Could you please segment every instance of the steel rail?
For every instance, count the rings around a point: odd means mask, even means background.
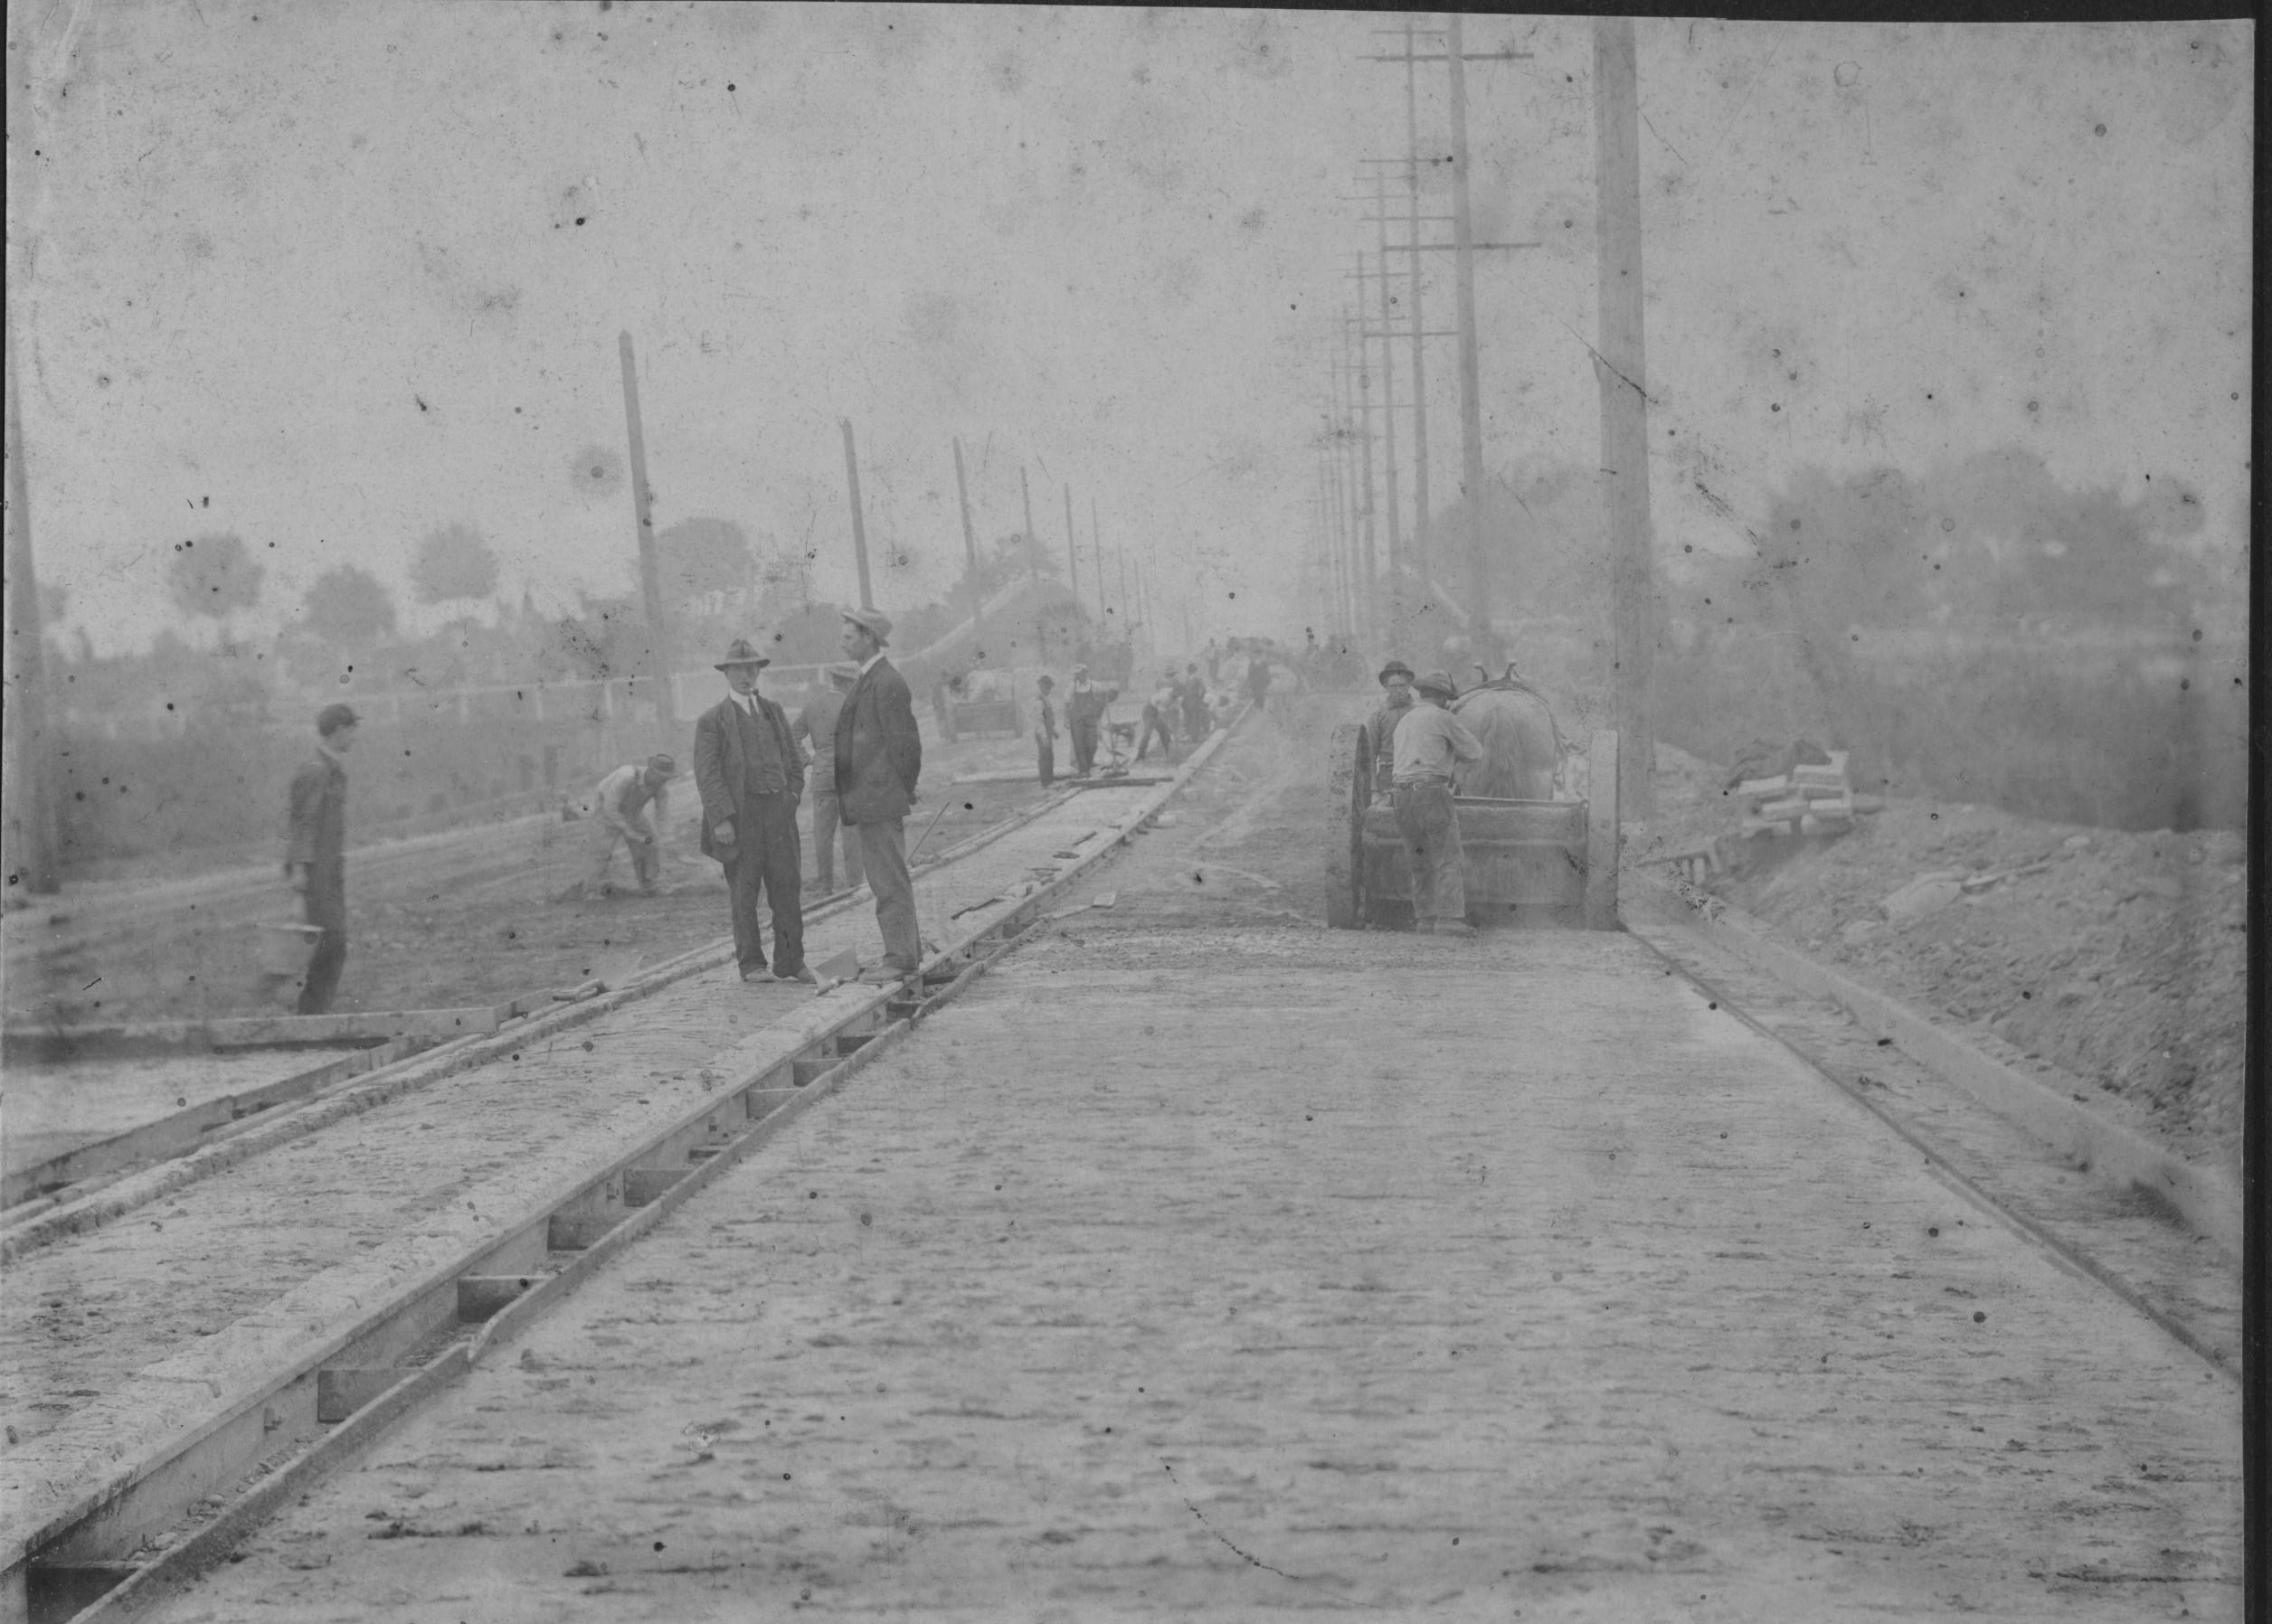
[[[1722,981],[1628,926],[1627,933],[1654,954],[1673,972],[1703,992],[1720,1009],[1788,1053],[1882,1124],[1925,1159],[1936,1176],[1983,1214],[2007,1225],[2069,1271],[2111,1292],[2227,1380],[2238,1383],[2240,1374],[2230,1358],[2188,1323],[2167,1311],[2107,1264],[2054,1231],[1957,1165],[1946,1150],[1922,1133],[1904,1115],[1847,1080],[1838,1068],[1787,1033],[1778,1031],[1751,1011]],[[1928,1060],[1905,1051],[1908,1059],[1923,1072],[1962,1091],[1962,1086]],[[1668,919],[1652,920],[1652,927],[1677,935],[1692,934],[1690,929]],[[1794,993],[1805,991],[1783,981]]]
[[[587,1166],[439,1262],[430,1261],[379,1302],[293,1355],[40,1519],[0,1534],[0,1609],[27,1615],[36,1602],[77,1624],[135,1618],[209,1567],[278,1506],[340,1465],[555,1304],[709,1179],[772,1138],[1052,918],[1049,904],[1142,830],[1246,719],[1247,705],[1117,822],[1083,836],[1059,871],[1024,893],[996,900],[904,983],[841,985],[716,1059],[731,1080],[705,1085],[698,1106],[675,1109],[605,1166]],[[198,1529],[148,1561],[132,1560],[152,1533],[176,1527],[195,1505],[224,1492],[228,1504]],[[1010,832],[1000,826],[942,855],[942,862]],[[65,1614],[63,1597],[92,1596],[84,1609]]]
[[[77,1147],[41,1166],[59,1171],[83,1158],[95,1170],[74,1187],[40,1191],[37,1166],[7,1176],[8,1191],[29,1185],[33,1198],[0,1210],[0,1265],[76,1233],[85,1232],[246,1159],[315,1131],[330,1121],[440,1081],[529,1041],[577,1026],[686,977],[718,967],[734,954],[732,938],[725,935],[638,971],[623,987],[564,1006],[544,992],[504,1004],[496,1030],[394,1054],[376,1064],[327,1063],[241,1095],[218,1096],[92,1146]],[[925,873],[966,857],[1065,804],[1077,790],[1066,789],[997,820],[917,866]],[[833,918],[870,896],[865,887],[831,892],[805,915],[809,921]]]

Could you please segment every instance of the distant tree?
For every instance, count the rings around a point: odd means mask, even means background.
[[[819,599],[791,607],[784,614],[767,616],[761,634],[771,657],[780,665],[823,664],[841,658],[839,640],[842,622],[842,607],[832,601]]]
[[[375,578],[355,565],[341,565],[330,570],[312,582],[304,599],[302,613],[309,631],[331,643],[364,648],[393,634],[396,624],[396,609],[388,590]]]
[[[639,598],[628,593],[596,599],[580,591],[578,612],[559,618],[544,629],[535,659],[541,675],[596,680],[635,675],[644,669],[647,627]]]
[[[412,585],[418,602],[426,605],[488,599],[496,590],[498,573],[495,554],[478,531],[459,521],[431,530],[421,541],[412,568]]]
[[[254,608],[260,600],[263,569],[254,562],[242,539],[232,533],[212,533],[174,543],[175,556],[168,569],[168,588],[175,605],[186,616],[213,619],[223,645],[227,645],[232,617]]]
[[[658,568],[666,598],[674,603],[689,604],[739,599],[745,602],[755,581],[756,568],[747,535],[737,523],[721,518],[696,515],[657,533]]]

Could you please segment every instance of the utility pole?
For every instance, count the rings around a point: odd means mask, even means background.
[[[1093,570],[1097,584],[1100,623],[1112,613],[1107,603],[1104,556],[1097,515],[1097,501],[1092,496],[1092,546]],[[1121,607],[1121,620],[1126,622],[1124,601]],[[1125,624],[1121,628],[1125,633]]]
[[[1387,566],[1393,587],[1405,564],[1400,513],[1399,482],[1396,446],[1395,357],[1393,351],[1393,301],[1389,286],[1386,209],[1385,175],[1375,173],[1377,206],[1383,211],[1378,229],[1378,294],[1383,384],[1382,405],[1387,526]],[[1358,256],[1361,273],[1362,254]]]
[[[1368,60],[1405,62],[1410,77],[1413,62],[1443,60],[1448,65],[1455,256],[1463,439],[1463,482],[1470,567],[1468,613],[1482,646],[1494,644],[1480,510],[1483,492],[1478,346],[1473,287],[1473,256],[1479,248],[1535,246],[1529,244],[1482,245],[1473,241],[1469,190],[1470,172],[1464,62],[1471,61],[1510,62],[1529,60],[1531,53],[1510,51],[1465,53],[1461,14],[1446,13],[1446,49],[1440,55],[1413,50],[1414,25],[1406,24],[1406,50],[1399,56],[1375,56]],[[1479,646],[1477,655],[1488,657],[1490,649]],[[1414,197],[1413,214],[1417,219],[1417,197]],[[1415,259],[1422,248],[1415,238]],[[1407,122],[1416,127],[1416,113]]]
[[[982,608],[982,597],[979,578],[979,562],[962,456],[959,437],[953,437],[952,444],[962,529],[965,537],[974,631]]]
[[[1463,441],[1463,487],[1470,568],[1470,617],[1475,634],[1474,656],[1488,663],[1496,656],[1496,644],[1491,615],[1490,582],[1482,533],[1483,467],[1481,432],[1479,361],[1473,282],[1473,236],[1470,203],[1470,158],[1466,125],[1467,113],[1461,15],[1455,11],[1446,14],[1452,136],[1457,322],[1460,336],[1460,370]]]
[[[628,330],[620,333],[620,354],[624,391],[639,574],[648,632],[648,674],[657,684],[658,716],[665,725],[675,727],[677,720],[672,680],[674,663],[651,511],[651,498],[637,384],[633,341]]]
[[[1035,533],[1030,499],[1030,493],[1026,467],[1021,464],[1020,478],[1027,549],[1032,574],[1037,583],[1040,578],[1038,541]]]
[[[1135,601],[1131,594],[1128,571],[1128,562],[1125,550],[1116,543],[1114,553],[1119,571],[1122,612],[1124,619],[1128,618]],[[1093,497],[1093,535],[1101,536]],[[1138,619],[1142,616],[1139,607],[1135,611]]]
[[[1415,552],[1424,602],[1433,591],[1429,544],[1432,516],[1430,509],[1425,347],[1423,341],[1422,260],[1417,251],[1411,256],[1410,313],[1413,336],[1414,468],[1415,513]],[[1415,33],[1409,13],[1404,27],[1406,75],[1407,146],[1406,175],[1410,213],[1410,238],[1415,247],[1420,241],[1419,147],[1417,143]]]
[[[1075,607],[1079,604],[1077,583],[1077,555],[1074,540],[1073,508],[1069,481],[1064,486],[1068,562]]]
[[[865,609],[874,609],[869,565],[865,533],[864,514],[859,484],[853,427],[848,419],[840,420],[844,447],[861,606]]]
[[[1361,474],[1358,560],[1360,599],[1356,609],[1367,639],[1378,636],[1377,598],[1378,575],[1377,556],[1377,511],[1374,477],[1368,353],[1361,339],[1361,317],[1344,315],[1344,354],[1347,357],[1354,341],[1356,360],[1345,364],[1356,376],[1358,398],[1354,415],[1356,447]]]
[[[1611,545],[1621,818],[1645,821],[1654,814],[1652,696],[1655,619],[1649,492],[1635,33],[1630,17],[1595,17],[1594,26],[1599,256],[1599,344],[1595,364],[1601,401],[1602,474]]]
[[[19,384],[13,297],[7,300],[5,353],[6,493],[5,574],[8,728],[13,752],[6,836],[8,876],[33,895],[53,895],[60,888],[53,741],[49,719],[41,609],[32,542],[28,482]]]

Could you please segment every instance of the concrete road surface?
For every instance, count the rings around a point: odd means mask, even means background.
[[[167,1619],[593,1620],[885,1616],[984,1619],[1381,1618],[1630,1620],[2238,1618],[2240,1569],[2238,1392],[2160,1331],[1948,1188],[1879,1122],[1622,936],[1548,933],[1458,941],[1327,931],[1315,922],[1311,757],[1278,722],[1229,753],[1175,822],[1096,879],[1119,898],[1018,955],[788,1134],[694,1200],[586,1291],[174,1605]]]

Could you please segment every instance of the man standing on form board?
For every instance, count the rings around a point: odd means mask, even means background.
[[[835,727],[834,759],[841,818],[857,831],[883,941],[885,976],[895,979],[914,977],[921,967],[921,941],[904,838],[904,818],[915,798],[923,752],[907,683],[883,654],[893,622],[870,607],[844,609],[839,646],[859,671]]]

